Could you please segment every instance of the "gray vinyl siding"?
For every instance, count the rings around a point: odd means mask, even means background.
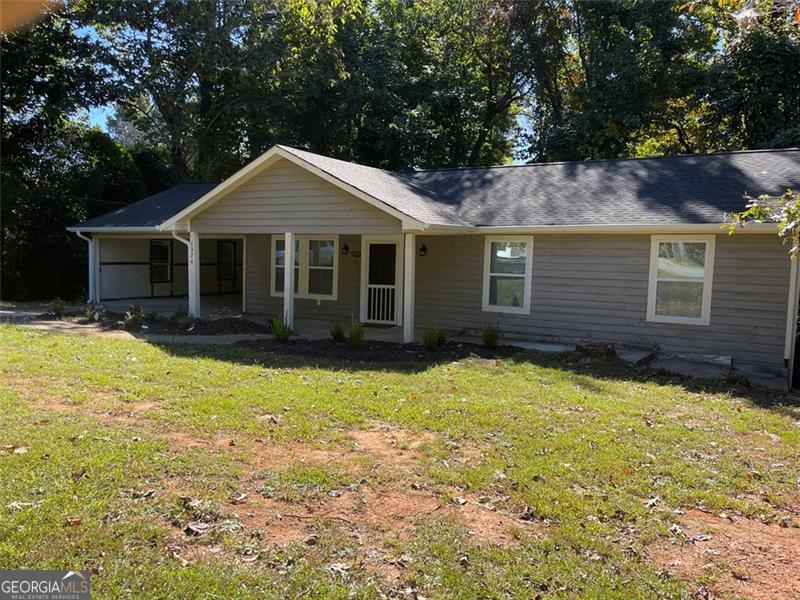
[[[188,295],[188,285],[187,249],[184,244],[171,238],[151,238],[155,239],[165,239],[172,242],[172,282],[151,283],[149,263],[150,253],[150,238],[138,237],[100,237],[100,300],[177,296]],[[217,276],[217,239],[202,239],[200,243],[200,265],[201,294],[232,293],[241,291],[243,245],[241,240],[236,240],[237,263],[234,287],[228,282],[219,282]]]
[[[353,252],[360,249],[360,236],[342,235],[339,238],[339,251],[346,242],[351,251],[345,256],[339,254],[338,275],[338,291],[336,300],[320,300],[295,298],[295,319],[314,319],[349,324],[352,315],[359,319],[360,291],[360,258],[353,256]],[[283,297],[271,296],[271,235],[247,235],[247,264],[246,300],[247,312],[268,315],[279,315],[283,313]]]
[[[539,235],[534,237],[531,307],[530,315],[511,315],[482,311],[484,236],[421,236],[417,242],[428,247],[427,257],[417,257],[416,304],[416,328],[440,327],[449,330],[477,330],[488,324],[497,324],[502,332],[546,340],[570,342],[611,342],[658,346],[664,351],[732,356],[734,361],[782,367],[783,361],[790,263],[786,249],[773,235],[717,235],[710,326],[653,323],[646,321],[650,250],[650,235]]]
[[[282,233],[288,231],[302,234],[333,233],[339,234],[386,233],[399,233],[401,224],[399,220],[337,187],[314,174],[286,160],[280,160],[266,170],[227,195],[192,219],[191,229],[200,233]]]

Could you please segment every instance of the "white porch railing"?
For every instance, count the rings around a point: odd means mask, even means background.
[[[389,324],[394,324],[396,321],[395,315],[396,285],[385,285],[367,284],[367,321],[374,323]]]

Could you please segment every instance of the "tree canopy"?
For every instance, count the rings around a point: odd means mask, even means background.
[[[64,234],[63,226],[153,193],[183,179],[219,180],[229,175],[275,143],[302,146],[319,153],[389,169],[397,169],[672,154],[800,145],[800,16],[786,0],[736,0],[255,0],[69,0],[37,21],[0,37],[2,96],[2,295],[20,298],[55,294],[74,295],[83,244]],[[103,129],[89,126],[86,112],[104,106],[111,114]]]

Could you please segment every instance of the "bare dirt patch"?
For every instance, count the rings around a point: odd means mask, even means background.
[[[688,541],[661,542],[651,548],[650,555],[656,563],[683,578],[695,581],[711,581],[710,590],[715,597],[730,598],[743,596],[757,599],[788,600],[800,598],[800,528],[780,526],[742,517],[724,518],[698,510],[689,510],[681,522]]]
[[[427,486],[421,479],[419,466],[427,445],[439,442],[439,436],[429,432],[416,432],[374,423],[370,429],[347,432],[345,440],[317,445],[299,442],[277,445],[249,440],[234,443],[230,449],[242,451],[244,476],[225,485],[235,490],[222,510],[241,521],[246,533],[254,533],[263,551],[272,551],[294,544],[309,544],[310,539],[332,527],[352,540],[356,547],[354,561],[388,581],[400,580],[407,565],[396,556],[396,542],[411,542],[420,528],[433,520],[442,520],[461,525],[468,533],[468,538],[474,545],[517,546],[521,534],[541,535],[540,526],[523,520],[504,507],[500,499],[489,499],[451,488]],[[286,496],[264,484],[266,474],[296,467],[299,463],[311,466],[327,465],[346,475],[348,480],[330,490],[301,489],[299,497],[294,493]],[[190,481],[173,481],[165,489],[166,493],[185,497],[203,493]],[[190,540],[176,531],[178,545],[190,544],[193,550],[177,553],[184,557],[204,555],[198,547],[203,538]],[[230,438],[207,439],[207,447],[222,450],[228,445]],[[239,561],[243,558],[222,553],[223,559]]]

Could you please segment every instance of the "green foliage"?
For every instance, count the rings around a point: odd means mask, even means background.
[[[330,333],[331,339],[335,342],[340,343],[345,341],[345,335],[341,326],[338,322],[333,324],[330,328]]]
[[[364,326],[353,317],[351,317],[351,324],[348,341],[350,348],[356,350],[360,349],[363,345],[365,334]]]
[[[56,316],[62,316],[65,314],[67,306],[65,301],[58,297],[57,297],[48,303],[48,312]]]
[[[146,316],[141,306],[139,305],[130,305],[123,317],[122,322],[123,328],[129,331],[140,330],[145,323]]]
[[[100,321],[104,319],[106,315],[105,309],[100,305],[89,305],[85,307],[84,313],[84,317],[89,321]]]
[[[426,331],[423,338],[423,345],[425,349],[432,352],[439,348],[441,346],[445,344],[445,337],[443,331],[437,328],[431,328]]]
[[[498,328],[494,325],[489,324],[484,327],[482,331],[482,341],[483,345],[487,348],[496,348],[497,344],[498,344],[499,334]]]
[[[746,148],[791,147],[800,141],[800,109],[800,41],[796,35],[790,35],[781,29],[762,24],[747,32],[735,37],[715,62],[709,73],[709,89],[710,111],[707,119],[714,135],[717,147],[733,149]]]
[[[193,325],[196,321],[185,309],[179,309],[170,316],[169,320],[172,325],[182,329],[187,329]]]
[[[271,330],[277,342],[282,343],[288,342],[293,332],[292,328],[287,324],[283,316],[279,315],[274,318],[271,322]]]
[[[798,243],[798,233],[800,229],[800,193],[795,193],[790,189],[780,197],[776,198],[764,195],[755,198],[748,196],[744,197],[747,201],[746,209],[739,213],[734,213],[729,216],[730,223],[729,228],[729,234],[733,234],[737,227],[744,227],[748,222],[767,223],[772,222],[777,224],[778,234],[785,244],[790,241],[789,254],[793,257],[797,257],[800,250]]]

